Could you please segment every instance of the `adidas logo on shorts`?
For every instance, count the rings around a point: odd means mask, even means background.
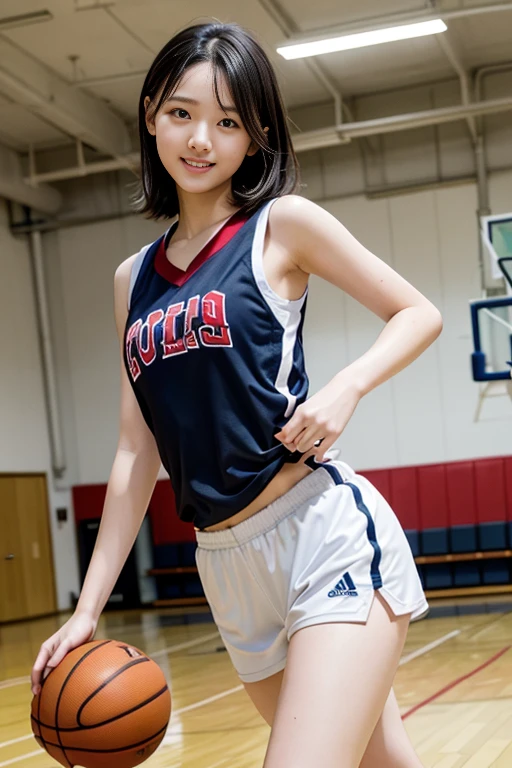
[[[328,597],[331,598],[342,596],[356,597],[358,594],[356,587],[350,576],[350,575],[347,571],[332,590],[328,593]]]

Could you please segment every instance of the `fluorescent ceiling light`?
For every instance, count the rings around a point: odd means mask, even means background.
[[[2,31],[14,28],[27,26],[31,24],[53,20],[53,15],[47,10],[41,10],[19,15],[0,18],[0,30]]]
[[[339,51],[352,49],[441,33],[447,30],[446,24],[440,19],[387,28],[302,43],[291,44],[276,49],[287,60],[312,56]]]

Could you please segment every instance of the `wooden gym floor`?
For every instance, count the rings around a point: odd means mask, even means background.
[[[509,768],[512,764],[512,597],[433,601],[431,617],[411,626],[394,687],[411,737],[426,768]],[[103,614],[96,637],[120,639],[143,649],[161,664],[170,682],[173,698],[173,711],[169,731],[160,750],[144,765],[150,768],[261,768],[269,730],[254,709],[231,666],[207,608]],[[61,616],[0,626],[0,768],[51,768],[58,764],[40,750],[30,734],[29,709],[31,697],[28,675],[40,643],[57,629],[66,617]]]

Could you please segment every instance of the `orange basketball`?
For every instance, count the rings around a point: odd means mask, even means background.
[[[31,719],[33,732],[38,743],[56,760],[67,768],[82,766],[86,768],[130,768],[143,762],[154,752],[165,735],[171,712],[171,696],[163,673],[158,665],[141,651],[124,643],[112,640],[97,640],[83,645],[71,651],[43,682],[40,693],[33,698]]]

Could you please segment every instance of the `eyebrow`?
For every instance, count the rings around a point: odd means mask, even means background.
[[[198,101],[192,98],[186,96],[176,95],[168,97],[167,101],[176,101],[193,105],[197,106],[199,103]],[[228,112],[233,112],[238,114],[238,110],[233,106],[227,106],[221,105],[223,111]]]

